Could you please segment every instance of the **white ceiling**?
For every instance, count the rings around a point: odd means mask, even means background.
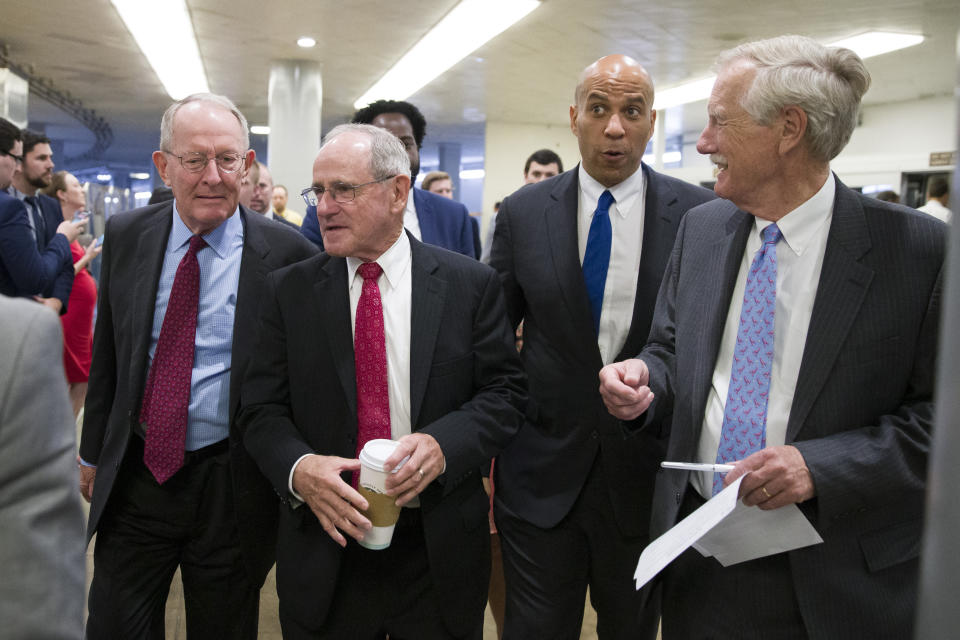
[[[667,0],[659,4],[632,0],[546,0],[540,7],[410,98],[427,115],[427,143],[461,142],[465,156],[482,154],[483,121],[565,123],[578,71],[597,58],[610,53],[626,53],[643,62],[661,89],[708,74],[716,53],[739,42],[787,33],[798,33],[828,42],[871,29],[925,34],[923,45],[868,60],[874,83],[864,100],[868,105],[952,93],[957,79],[956,45],[960,23],[960,0],[811,0],[801,3],[778,0]],[[323,129],[350,118],[353,102],[458,1],[448,0],[373,1],[275,0],[271,2],[187,0],[212,91],[230,96],[253,124],[267,122],[267,88],[271,60],[306,59],[321,63],[324,83]],[[0,41],[11,60],[31,68],[105,118],[114,131],[114,142],[103,158],[113,163],[146,164],[156,144],[160,116],[170,100],[108,0],[0,0]],[[93,136],[51,106],[31,97],[30,122],[47,126],[49,135],[66,140],[65,155],[78,155],[92,144]],[[683,118],[669,118],[688,133],[702,126],[704,104],[686,106]],[[318,45],[309,51],[295,46],[300,35],[314,36]]]

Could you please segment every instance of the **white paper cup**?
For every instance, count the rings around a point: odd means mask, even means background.
[[[379,550],[389,547],[396,523],[399,517],[401,508],[396,505],[396,497],[386,495],[385,482],[388,474],[384,470],[384,463],[394,452],[398,444],[395,440],[375,439],[367,442],[359,455],[361,466],[358,488],[359,493],[368,501],[369,508],[363,513],[372,523],[372,528],[365,533],[363,540],[358,543],[368,549]],[[393,470],[394,474],[406,460],[404,460]]]

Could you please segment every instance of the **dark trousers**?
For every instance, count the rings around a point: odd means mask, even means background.
[[[570,512],[558,525],[550,529],[541,529],[506,509],[499,501],[495,501],[495,517],[501,540],[506,586],[506,611],[503,638],[507,640],[575,640],[580,637],[586,590],[589,584],[591,604],[597,612],[599,639],[652,640],[656,638],[659,613],[656,599],[636,590],[633,575],[640,554],[648,541],[647,536],[627,537],[619,533],[598,456],[580,495]]]
[[[667,567],[662,575],[663,621],[663,640],[802,640],[808,638],[798,607],[787,554],[783,553],[725,567],[713,558],[705,558],[691,547]],[[679,516],[684,517],[703,504],[704,500],[689,486]]]
[[[225,441],[188,455],[185,466],[161,486],[142,462],[143,440],[133,435],[108,505],[98,527],[94,557],[94,574],[89,597],[88,640],[143,639],[163,640],[166,601],[174,571],[180,566],[184,592],[187,634],[190,639],[256,639],[260,588],[249,580],[242,560],[233,501],[229,457]]]
[[[281,602],[281,623],[284,640],[384,640],[446,640],[455,638],[444,625],[431,578],[419,509],[403,509],[390,546],[382,550],[367,550],[348,537],[337,580],[336,591],[323,626],[319,632],[310,631],[284,615]],[[482,640],[483,610],[478,610],[475,628],[463,639]]]

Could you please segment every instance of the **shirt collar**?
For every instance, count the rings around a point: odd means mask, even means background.
[[[237,237],[243,238],[243,225],[239,215],[239,206],[235,212],[216,228],[202,235],[208,246],[222,259],[228,254],[233,241]],[[178,249],[188,242],[193,234],[181,219],[175,200],[172,213],[173,221],[170,236],[172,249]]]
[[[825,181],[822,187],[809,199],[777,221],[778,227],[786,244],[797,256],[801,256],[814,240],[832,217],[834,197],[836,189],[832,172]],[[771,223],[757,218],[755,228],[758,233]]]
[[[625,218],[628,212],[632,209],[636,199],[642,195],[645,181],[642,163],[634,173],[620,183],[608,188],[604,186],[588,174],[581,163],[578,170],[579,181],[582,192],[593,202],[598,202],[604,190],[609,190],[614,198],[615,202],[614,209],[621,218]]]
[[[412,258],[410,242],[405,230],[401,230],[398,238],[390,248],[378,257],[376,261],[380,266],[391,288],[396,288],[399,284],[404,273],[410,266]],[[346,257],[347,262],[349,281],[352,285],[359,267],[364,261],[354,257]]]

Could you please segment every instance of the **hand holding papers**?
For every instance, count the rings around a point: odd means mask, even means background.
[[[767,511],[745,506],[737,499],[740,485],[746,475],[742,476],[645,548],[641,555],[634,576],[638,590],[689,547],[693,546],[705,557],[713,556],[724,566],[820,543],[824,541],[795,504]]]

